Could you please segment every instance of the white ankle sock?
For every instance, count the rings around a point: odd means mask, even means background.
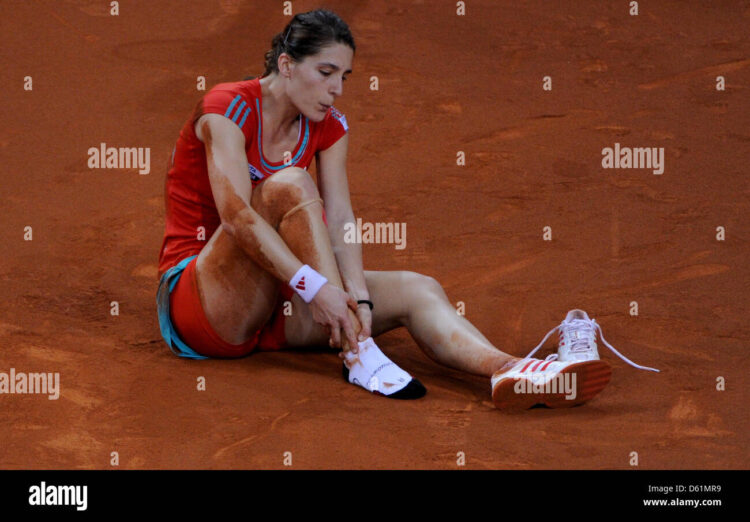
[[[349,382],[360,386],[371,392],[388,396],[398,392],[408,385],[412,378],[410,374],[400,368],[381,352],[371,337],[358,343],[359,350],[357,354],[346,352],[344,362],[349,371],[348,376]]]

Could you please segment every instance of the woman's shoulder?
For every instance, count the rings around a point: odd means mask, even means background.
[[[212,87],[205,95],[224,93],[231,94],[239,94],[245,97],[258,97],[260,94],[260,87],[259,78],[250,77],[239,81],[218,83]]]
[[[349,128],[345,115],[333,106],[331,106],[325,117],[321,122],[317,123],[317,133],[318,137],[317,144],[317,150],[324,150],[332,145],[348,132]]]
[[[322,127],[341,127],[344,131],[348,131],[348,125],[345,114],[338,110],[335,106],[331,106],[321,124]]]
[[[257,80],[245,80],[236,82],[226,82],[215,85],[202,98],[200,114],[213,113],[219,114],[229,118],[241,128],[250,132],[254,116],[251,116],[256,110],[259,93],[255,86],[259,86]],[[249,121],[250,125],[244,125]]]

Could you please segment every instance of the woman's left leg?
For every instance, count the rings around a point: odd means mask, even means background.
[[[365,271],[366,284],[374,306],[372,332],[373,337],[400,326],[405,326],[422,350],[431,358],[437,362],[453,368],[471,373],[490,377],[496,371],[505,366],[509,367],[520,359],[501,351],[490,343],[484,335],[455,310],[441,286],[434,278],[409,271]]]
[[[470,322],[456,312],[439,283],[433,278],[409,271],[364,271],[366,284],[374,308],[372,314],[372,338],[401,326],[405,326],[422,350],[431,358],[441,364],[471,373],[490,377],[497,370],[518,360],[494,347]],[[303,304],[295,307],[294,328],[297,332],[292,346],[327,345],[328,340],[325,334],[315,329],[299,327],[306,324],[314,325],[308,307]]]

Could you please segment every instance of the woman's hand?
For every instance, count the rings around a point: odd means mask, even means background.
[[[350,351],[357,354],[358,344],[352,322],[349,315],[349,310],[357,312],[357,303],[347,292],[327,282],[318,292],[310,303],[313,318],[315,322],[325,327],[330,332],[330,343],[332,347],[342,348],[342,329]]]

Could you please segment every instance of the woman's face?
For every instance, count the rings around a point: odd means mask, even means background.
[[[322,121],[328,109],[343,92],[343,82],[351,72],[353,55],[353,51],[349,46],[339,43],[335,43],[321,49],[318,54],[306,57],[301,63],[290,62],[290,80],[288,84],[287,93],[294,104],[301,113],[312,121]]]

